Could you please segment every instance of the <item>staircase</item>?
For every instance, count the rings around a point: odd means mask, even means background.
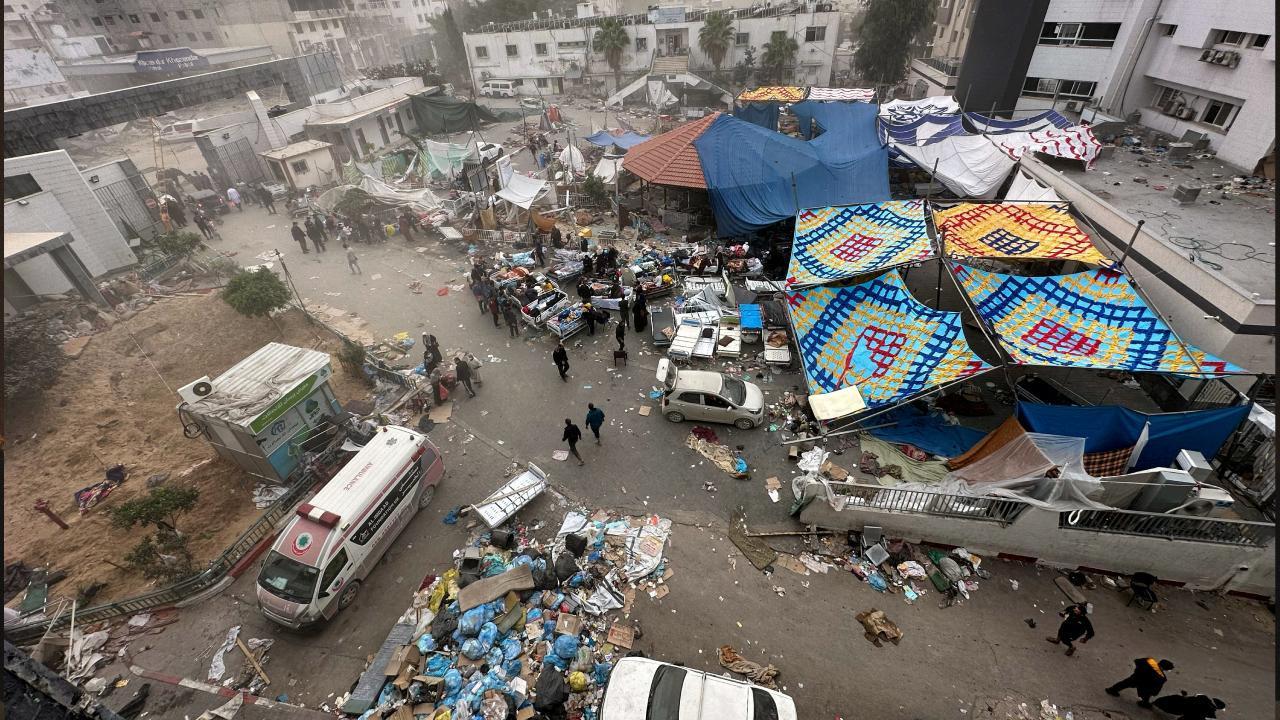
[[[689,57],[686,53],[685,55],[679,55],[655,56],[652,62],[650,72],[651,75],[668,75],[685,74],[689,73]]]

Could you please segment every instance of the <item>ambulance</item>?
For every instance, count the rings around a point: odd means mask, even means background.
[[[363,580],[418,511],[430,503],[445,470],[439,450],[426,436],[404,427],[383,426],[310,501],[302,504],[272,547],[259,572],[256,591],[259,607],[267,618],[283,626],[295,629],[329,620],[355,600]]]

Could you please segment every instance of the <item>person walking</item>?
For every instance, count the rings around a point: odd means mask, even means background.
[[[637,332],[642,332],[647,328],[648,318],[647,301],[644,292],[638,288],[635,289],[635,303],[632,308],[632,314],[634,323],[634,327]]]
[[[206,240],[212,239],[213,231],[211,226],[207,217],[201,213],[197,213],[194,218],[194,222]]]
[[[510,336],[515,337],[519,336],[519,321],[518,314],[516,310],[516,306],[514,302],[509,302],[505,307],[503,311],[503,315],[509,329]]]
[[[1062,644],[1067,647],[1066,656],[1075,655],[1076,649],[1074,643],[1078,640],[1083,645],[1095,636],[1094,629],[1087,615],[1086,604],[1078,603],[1067,607],[1058,614],[1064,619],[1059,628],[1056,636],[1046,638],[1047,641],[1056,644]]]
[[[407,209],[399,218],[399,230],[402,236],[408,241],[413,241],[412,231],[414,218]]]
[[[593,433],[597,445],[601,444],[600,432],[599,432],[605,418],[604,412],[600,409],[595,407],[593,403],[588,403],[588,410],[584,422]]]
[[[442,363],[442,354],[437,341],[434,335],[424,334],[424,368],[428,376],[434,373],[436,368]]]
[[[542,238],[540,233],[536,234],[535,233],[533,249],[534,256],[537,262],[540,267],[546,267],[545,254]]]
[[[1191,696],[1184,693],[1160,697],[1151,704],[1155,707],[1165,713],[1176,716],[1177,720],[1207,720],[1211,718],[1216,718],[1216,711],[1226,709],[1226,703],[1220,699],[1201,694]]]
[[[578,461],[579,466],[586,465],[578,451],[576,447],[577,442],[581,439],[582,435],[580,428],[572,423],[571,419],[565,418],[565,428],[561,439],[569,444],[569,451]]]
[[[558,225],[554,225],[551,231],[551,240],[553,248],[561,249],[564,247],[563,240],[563,235]]]
[[[1108,694],[1114,696],[1119,696],[1121,691],[1128,688],[1135,688],[1139,697],[1138,706],[1145,708],[1151,708],[1151,698],[1158,695],[1167,680],[1166,673],[1174,668],[1174,664],[1166,659],[1157,660],[1151,657],[1134,659],[1134,670],[1131,675],[1105,689]]]
[[[495,328],[500,327],[499,319],[500,315],[499,300],[496,288],[492,288],[488,296],[487,306],[489,312],[492,316],[493,324]]]
[[[260,202],[261,205],[266,208],[269,214],[278,214],[274,204],[274,197],[272,193],[264,187],[260,186],[257,191]]]
[[[226,192],[226,196],[228,203],[238,210],[239,212],[243,212],[242,200],[240,192],[234,187],[229,187]]]
[[[306,235],[296,220],[293,220],[291,228],[291,233],[293,237],[299,244],[304,254],[309,254],[306,239]]]
[[[323,252],[323,248],[322,231],[319,222],[314,216],[309,216],[306,221],[306,234],[316,248],[318,252]]]
[[[344,243],[343,247],[346,249],[346,258],[348,263],[349,269],[352,274],[357,274],[362,275],[362,271],[359,265],[358,257],[350,244]]]
[[[586,302],[583,307],[582,317],[586,323],[589,333],[589,335],[594,336],[596,325],[596,316],[591,304]]]
[[[620,352],[625,352],[625,342],[626,326],[620,319],[615,331],[615,337],[619,345],[618,350]],[[625,313],[621,316],[625,318]]]
[[[629,326],[630,318],[630,303],[627,299],[624,290],[619,302],[618,308],[619,312],[619,323],[625,328]]]
[[[467,361],[460,357],[455,358],[455,371],[458,381],[466,388],[469,397],[474,398],[476,394],[472,385],[472,369]]]
[[[567,373],[570,367],[566,350],[563,345],[562,341],[558,341],[557,346],[553,353],[552,359],[560,375],[562,381],[567,382]]]
[[[172,219],[178,228],[185,228],[188,224],[182,204],[175,199],[166,203]]]

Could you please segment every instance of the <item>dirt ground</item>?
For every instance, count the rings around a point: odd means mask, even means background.
[[[320,327],[313,328],[301,314],[293,311],[277,319],[284,336],[269,318],[248,319],[238,315],[216,295],[162,297],[134,317],[94,336],[81,356],[69,362],[56,385],[33,400],[7,403],[5,423],[7,465],[4,486],[4,563],[19,559],[32,568],[46,563],[69,574],[50,594],[70,596],[93,582],[107,582],[93,602],[129,597],[154,588],[141,574],[114,567],[150,529],[116,530],[109,525],[106,509],[147,491],[147,479],[155,474],[170,473],[167,483],[189,485],[201,490],[199,505],[178,526],[191,536],[191,548],[198,567],[213,559],[262,512],[251,501],[256,480],[217,456],[205,440],[184,438],[175,410],[179,398],[171,391],[204,375],[216,376],[271,340],[334,352],[338,343]],[[129,478],[98,506],[81,515],[72,494],[104,478],[105,467],[124,463]],[[364,386],[348,377],[336,363],[331,383],[340,402],[365,396]],[[64,531],[32,507],[41,498],[71,526]]]

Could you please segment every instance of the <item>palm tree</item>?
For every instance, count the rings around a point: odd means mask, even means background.
[[[699,47],[709,58],[718,73],[735,36],[735,32],[731,18],[727,13],[716,12],[708,15],[698,34]]]
[[[764,52],[761,59],[761,65],[769,70],[775,82],[781,82],[784,69],[789,66],[793,65],[799,49],[797,41],[785,32],[775,31],[770,41],[763,45]]]
[[[606,18],[600,24],[599,29],[594,36],[592,45],[594,50],[603,54],[606,61],[615,74],[615,91],[621,87],[621,68],[623,51],[630,45],[630,39],[623,25],[618,18]]]

